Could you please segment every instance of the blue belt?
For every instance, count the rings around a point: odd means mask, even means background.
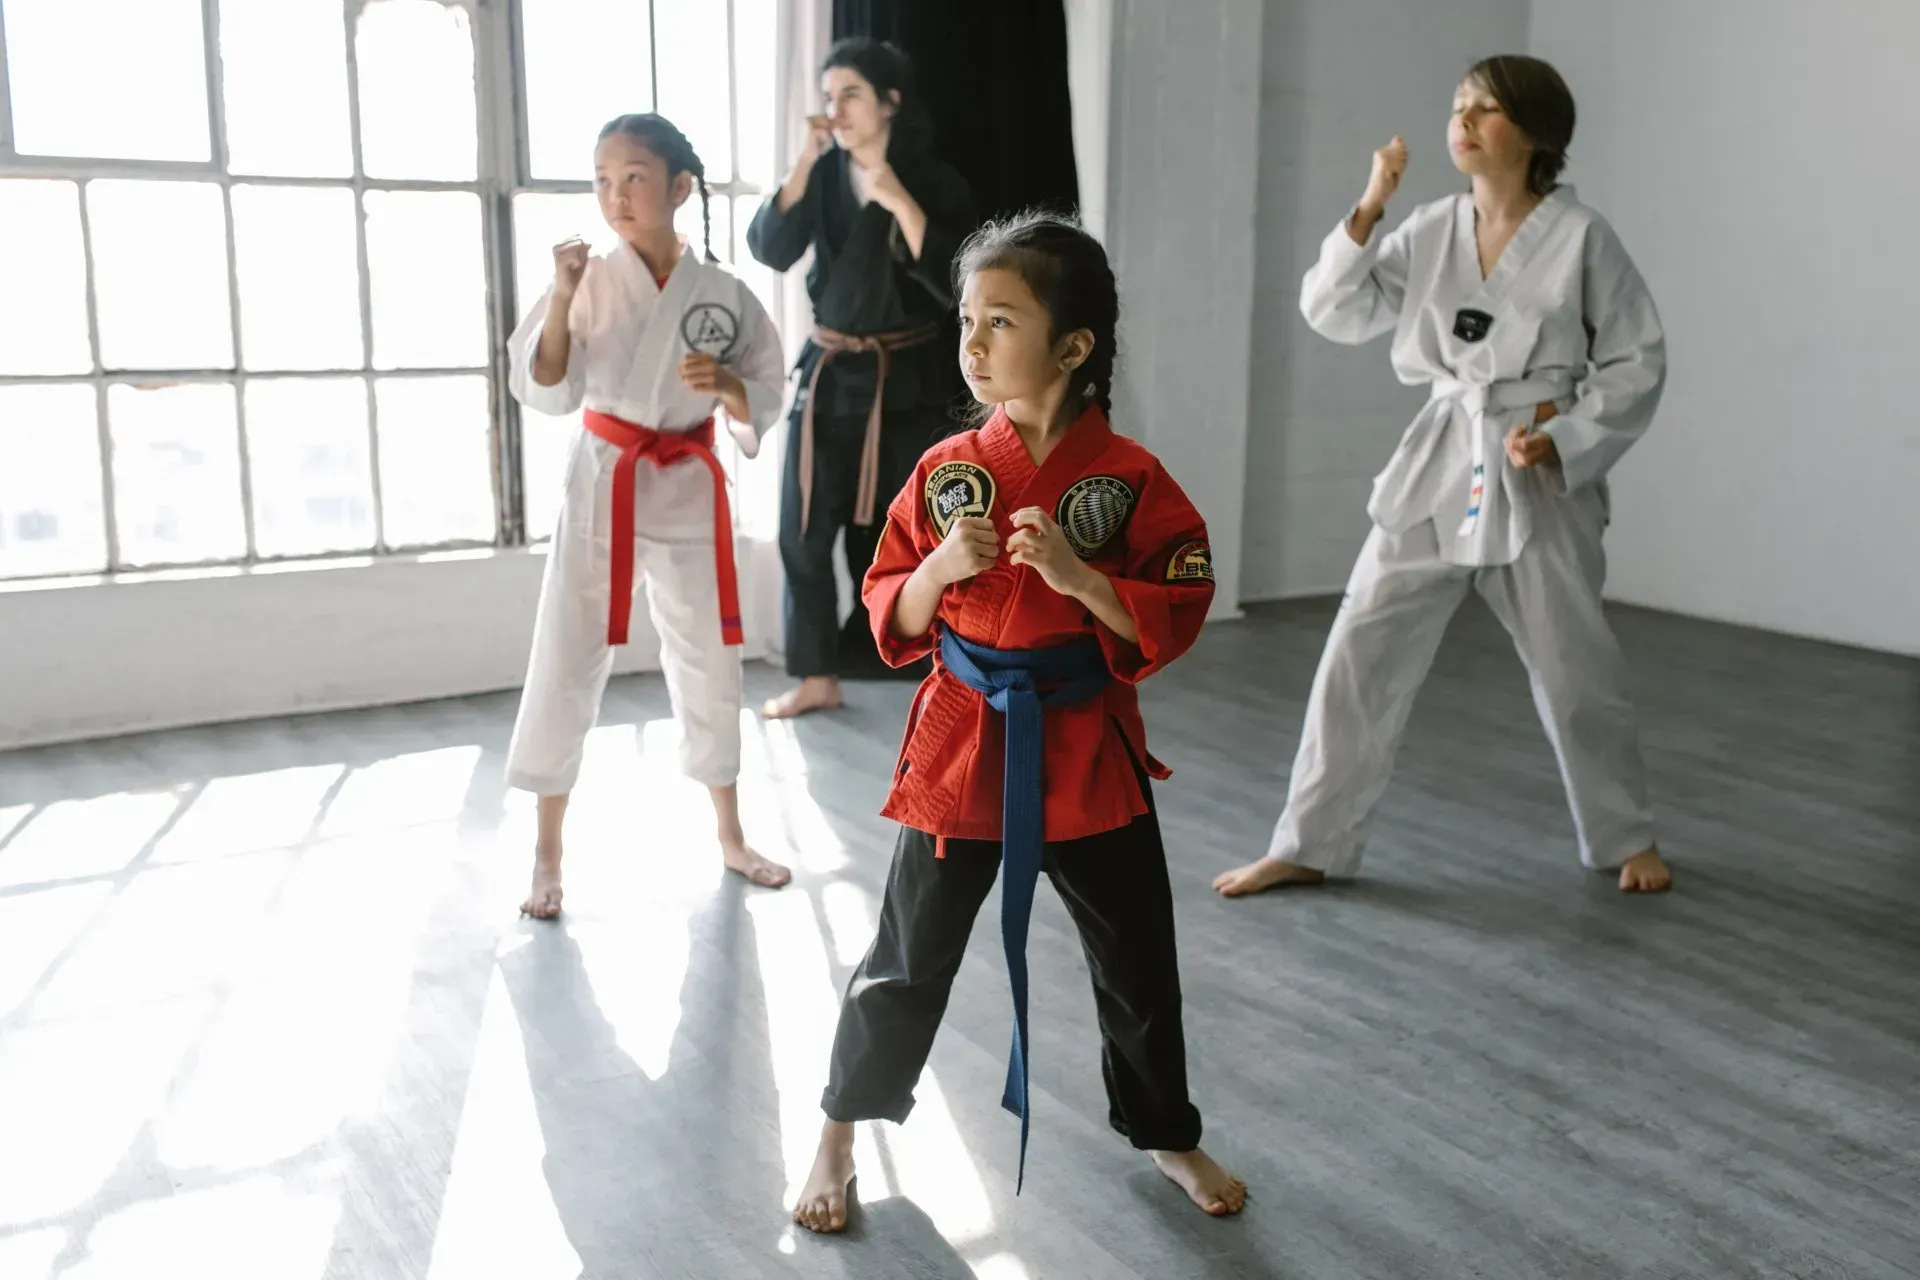
[[[1041,650],[998,650],[971,642],[943,627],[940,650],[945,668],[960,682],[983,695],[990,706],[1005,716],[1002,840],[1002,933],[1014,1008],[1014,1027],[1003,1106],[1021,1118],[1021,1133],[1016,1195],[1023,1183],[1030,1117],[1027,1040],[1028,981],[1026,947],[1031,913],[1044,852],[1043,707],[1084,703],[1100,695],[1112,678],[1099,642],[1091,638]],[[1053,686],[1042,694],[1039,685]]]

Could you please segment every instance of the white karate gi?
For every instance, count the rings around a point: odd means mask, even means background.
[[[1392,330],[1394,369],[1405,384],[1429,384],[1432,393],[1375,483],[1369,512],[1375,523],[1354,568],[1315,678],[1285,807],[1267,855],[1342,876],[1359,866],[1369,817],[1387,783],[1405,723],[1449,620],[1470,589],[1477,589],[1508,630],[1529,673],[1536,707],[1557,756],[1586,866],[1611,869],[1655,844],[1624,657],[1602,613],[1607,471],[1649,426],[1666,377],[1664,333],[1646,285],[1609,225],[1563,186],[1542,202],[1514,234],[1488,279],[1480,276],[1472,197],[1465,193],[1422,206],[1390,234],[1356,246],[1343,223],[1328,236],[1302,287],[1302,312],[1318,333],[1356,344]],[[1506,461],[1503,439],[1545,400],[1560,414],[1539,429],[1554,439],[1561,463],[1520,470]]]
[[[586,408],[660,431],[688,430],[717,412],[717,398],[693,392],[677,375],[678,364],[694,348],[716,355],[746,386],[750,421],[729,426],[748,457],[781,410],[785,368],[779,333],[753,293],[725,268],[686,245],[662,290],[639,255],[624,242],[589,262],[570,311],[571,345],[567,376],[552,387],[538,386],[531,373],[551,293],[534,307],[509,339],[510,391],[523,405],[545,414],[564,415]],[[543,795],[571,792],[614,658],[608,635],[611,570],[611,476],[619,449],[582,428],[572,446],[563,499],[545,573],[526,682],[508,756],[508,784]],[[740,653],[722,642],[715,554],[713,480],[698,458],[663,467],[643,457],[635,469],[635,582],[645,581],[671,704],[682,731],[681,766],[687,775],[709,787],[734,784],[740,764]]]

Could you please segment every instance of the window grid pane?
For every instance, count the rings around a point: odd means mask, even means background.
[[[468,7],[434,0],[367,0],[354,21],[339,0],[216,0],[219,135],[211,135],[201,0],[153,0],[112,36],[142,63],[146,131],[121,126],[111,141],[29,159],[20,103],[21,44],[88,15],[111,0],[6,0],[17,156],[0,155],[0,201],[14,188],[43,231],[32,263],[0,259],[0,283],[46,298],[30,335],[5,344],[0,390],[10,407],[37,393],[69,424],[58,466],[85,481],[36,486],[59,511],[31,512],[0,488],[0,578],[499,540],[505,518],[518,542],[547,534],[574,425],[525,414],[492,386],[489,351],[505,339],[486,297],[495,288],[524,313],[550,279],[552,240],[574,234],[611,242],[585,180],[599,123],[619,112],[657,108],[677,121],[703,156],[712,188],[713,250],[753,274],[737,243],[771,171],[770,94],[770,0],[531,0],[519,5],[524,42],[511,49],[524,97],[480,81],[510,23],[472,25]],[[539,102],[539,23],[575,9],[594,41],[634,73],[605,77],[599,103],[576,68],[565,100]],[[498,509],[493,470],[499,457],[525,459],[515,510]],[[484,238],[494,208],[511,221],[498,263]],[[702,229],[697,195],[675,222],[698,245]],[[202,165],[199,178],[156,170],[154,158]],[[79,138],[93,117],[70,111],[57,125]],[[89,80],[98,88],[102,55],[98,38],[89,45]],[[606,15],[635,28],[623,42],[606,37]],[[487,169],[489,155],[518,156],[512,174]],[[168,252],[140,254],[141,223]],[[98,91],[89,110],[112,114]]]

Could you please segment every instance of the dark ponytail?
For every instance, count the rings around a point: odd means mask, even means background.
[[[1093,348],[1086,360],[1069,373],[1069,402],[1076,414],[1087,403],[1097,403],[1110,417],[1119,306],[1116,281],[1102,244],[1075,221],[1037,209],[980,227],[964,244],[954,262],[954,294],[961,295],[967,276],[984,269],[1003,268],[1016,272],[1050,315],[1050,342],[1082,328],[1093,335]]]
[[[932,120],[918,90],[912,60],[894,44],[869,37],[847,37],[832,45],[820,67],[821,76],[836,68],[850,69],[867,81],[880,102],[893,102],[894,112],[889,126],[888,163],[914,157],[931,149],[934,135]]]
[[[718,261],[712,250],[710,196],[703,163],[684,134],[665,117],[652,113],[623,115],[607,123],[600,132],[599,141],[617,133],[633,139],[658,155],[667,166],[669,180],[683,172],[692,173],[701,200],[703,224],[703,245],[708,262]]]

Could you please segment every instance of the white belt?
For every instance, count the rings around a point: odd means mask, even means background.
[[[1468,415],[1470,422],[1472,472],[1470,490],[1458,536],[1465,538],[1475,531],[1487,502],[1487,468],[1489,455],[1500,446],[1489,440],[1490,432],[1497,430],[1497,421],[1490,425],[1489,418],[1521,408],[1531,409],[1543,402],[1557,402],[1572,396],[1573,378],[1569,376],[1505,380],[1491,383],[1472,383],[1450,379],[1437,379],[1432,383],[1428,412],[1434,411],[1446,402],[1457,403]]]

